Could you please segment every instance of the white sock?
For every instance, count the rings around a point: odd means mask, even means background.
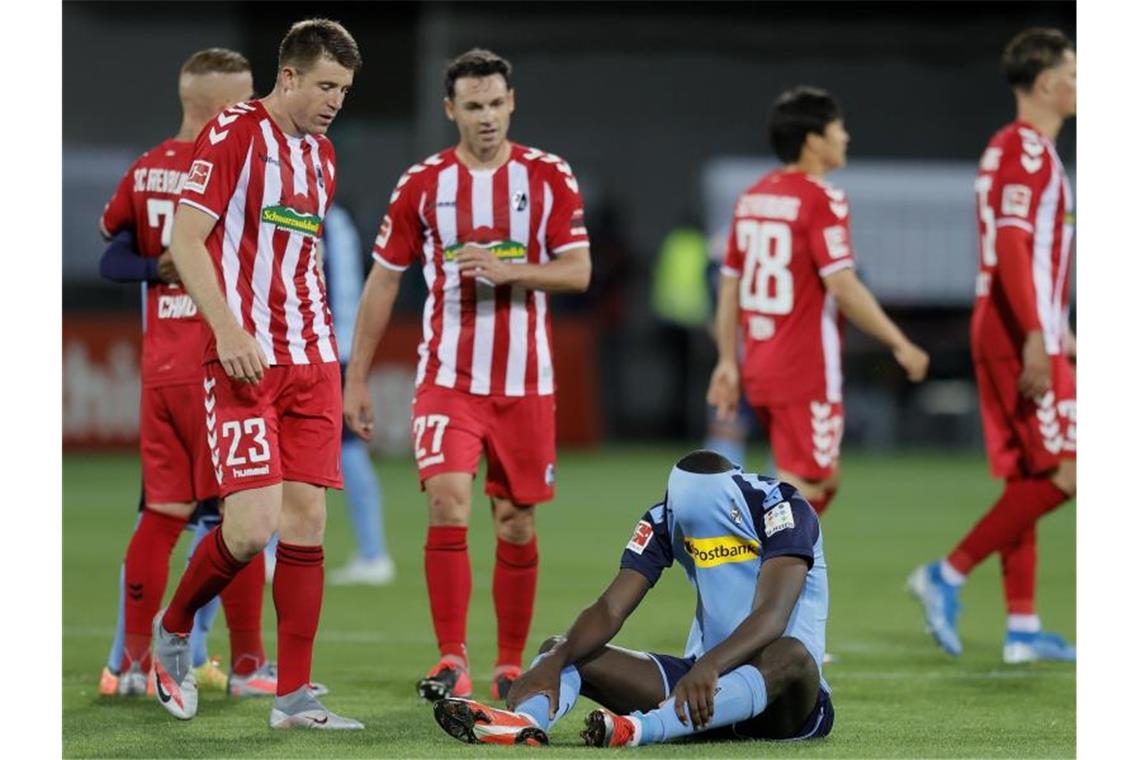
[[[1039,633],[1042,629],[1041,623],[1037,614],[1010,614],[1007,618],[1007,628],[1009,632],[1028,633]]]
[[[947,560],[943,560],[940,564],[940,571],[943,578],[949,585],[956,587],[962,586],[967,577],[955,569]]]

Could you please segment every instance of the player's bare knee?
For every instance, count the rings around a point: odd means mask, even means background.
[[[526,544],[535,536],[535,529],[534,510],[533,506],[517,506],[511,503],[500,500],[492,500],[492,507],[496,536],[500,539],[509,543],[518,544]]]
[[[433,526],[466,526],[469,520],[470,504],[470,495],[469,490],[456,487],[452,485],[442,485],[436,484],[428,489],[428,500],[429,524]]]
[[[241,562],[246,562],[252,559],[266,547],[273,533],[272,529],[250,530],[247,525],[247,529],[230,533],[223,532],[224,542],[227,549],[234,558]]]
[[[565,639],[561,636],[551,636],[542,642],[539,648],[539,653],[544,654],[548,652]]]
[[[770,693],[775,694],[795,683],[818,681],[819,675],[815,660],[802,642],[792,637],[782,637],[766,647],[752,660],[752,664],[760,671],[764,678]]]
[[[1077,486],[1077,476],[1075,460],[1063,460],[1051,477],[1053,484],[1060,490],[1066,494],[1071,498],[1076,496]]]

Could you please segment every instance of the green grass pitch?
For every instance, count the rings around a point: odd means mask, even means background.
[[[850,456],[845,460],[843,489],[823,522],[831,588],[828,648],[839,660],[827,668],[837,713],[834,730],[827,740],[797,744],[684,744],[636,750],[646,756],[942,757],[1071,756],[1075,754],[1075,668],[1070,665],[1003,666],[1000,657],[1004,618],[997,562],[991,559],[974,574],[963,593],[963,656],[957,663],[939,652],[922,628],[917,607],[902,591],[905,576],[917,563],[942,554],[991,502],[999,490],[979,455]],[[63,752],[66,757],[465,757],[541,753],[464,745],[443,734],[414,694],[414,683],[433,662],[435,653],[422,572],[425,509],[410,459],[378,462],[385,496],[385,522],[399,577],[392,587],[327,589],[314,658],[314,678],[329,684],[328,707],[366,722],[367,730],[355,733],[273,732],[267,728],[268,701],[231,701],[218,692],[203,692],[197,719],[177,722],[151,701],[99,698],[96,687],[112,635],[119,563],[132,527],[139,477],[137,460],[130,456],[67,456],[63,465]],[[685,449],[658,447],[561,454],[558,498],[538,515],[541,561],[539,592],[527,658],[548,634],[561,632],[614,574],[621,551],[641,513],[662,493],[669,466]],[[1039,531],[1039,609],[1048,628],[1075,636],[1075,508],[1069,504],[1043,521]],[[695,601],[681,571],[674,567],[658,584],[615,641],[630,648],[681,652]],[[470,537],[474,582],[468,637],[477,698],[485,698],[496,645],[490,590],[493,542],[487,509],[476,507]],[[326,565],[340,564],[352,550],[350,530],[341,494],[330,495]],[[552,731],[549,755],[597,755],[581,746],[578,734],[591,703],[585,699]],[[224,624],[220,615],[209,644],[212,652],[229,657]],[[274,614],[267,594],[265,629],[267,649],[274,651]],[[171,588],[183,567],[188,532],[173,559]]]

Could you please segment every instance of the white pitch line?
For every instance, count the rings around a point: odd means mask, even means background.
[[[998,670],[985,672],[939,671],[868,671],[838,672],[825,668],[825,676],[829,681],[840,685],[846,680],[989,680],[1055,678],[1075,679],[1076,671],[1044,670]]]

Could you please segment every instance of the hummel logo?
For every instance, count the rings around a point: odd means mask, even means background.
[[[220,132],[217,132],[215,128],[211,127],[208,137],[212,145],[216,145],[225,139],[228,135],[228,130]]]
[[[224,127],[228,126],[232,123],[238,118],[240,114],[227,115],[223,113],[217,117],[217,121],[219,125]]]

